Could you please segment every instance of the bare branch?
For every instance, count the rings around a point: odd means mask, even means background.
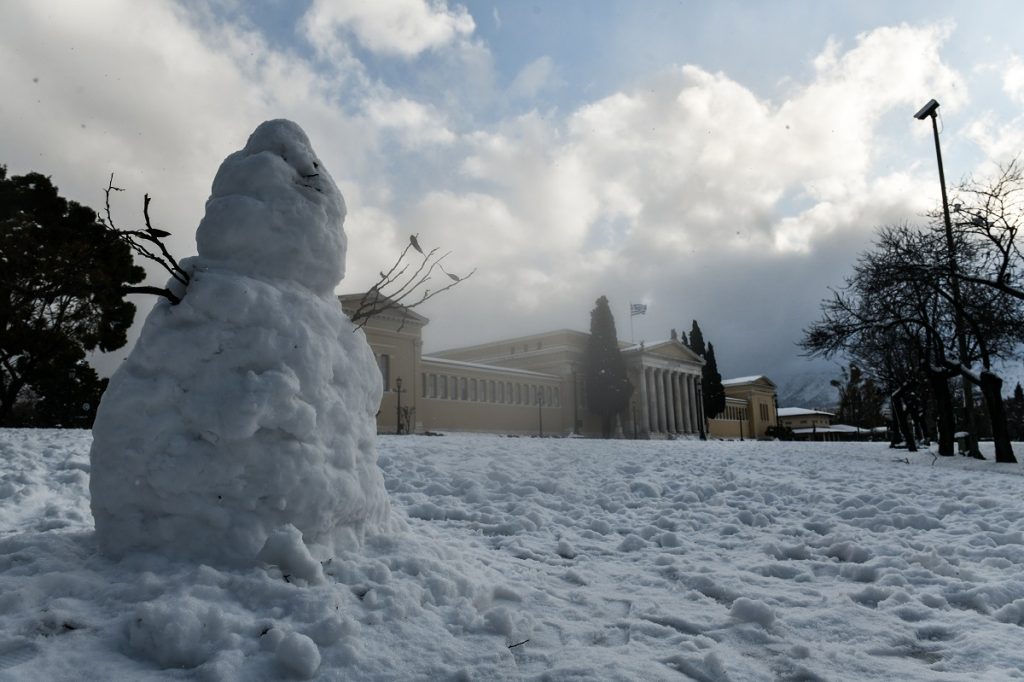
[[[132,250],[135,254],[158,264],[175,280],[184,286],[189,284],[190,276],[168,250],[162,239],[171,233],[153,227],[149,213],[151,198],[148,194],[144,195],[143,211],[145,228],[141,230],[122,230],[117,227],[112,217],[111,202],[111,192],[125,190],[114,185],[114,173],[111,173],[108,185],[104,190],[105,198],[105,226]],[[181,299],[166,288],[144,286],[128,288],[125,293],[141,293],[158,295],[167,298],[175,306]],[[158,254],[143,243],[148,242],[156,246]]]
[[[379,279],[363,296],[350,317],[358,329],[366,325],[369,319],[392,310],[403,310],[405,314],[399,327],[400,332],[408,318],[407,312],[475,275],[475,269],[465,276],[460,276],[450,273],[442,264],[451,252],[438,255],[440,249],[434,248],[424,252],[417,239],[418,235],[411,235],[410,240],[388,271],[381,271]],[[438,288],[425,288],[435,271],[440,269],[451,281]],[[406,261],[412,248],[421,256],[417,265]]]

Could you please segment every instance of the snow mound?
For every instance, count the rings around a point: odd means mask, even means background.
[[[97,413],[91,456],[91,503],[100,548],[112,556],[149,549],[217,564],[254,565],[260,552],[270,562],[283,561],[311,581],[320,575],[286,539],[322,546],[319,556],[358,547],[367,534],[394,528],[390,507],[377,463],[375,418],[382,392],[380,373],[363,334],[346,318],[332,292],[345,270],[344,200],[298,125],[279,119],[260,124],[243,149],[229,156],[218,171],[197,236],[199,254],[186,264],[193,277],[178,306],[161,299],[150,314],[130,356],[112,378]]]

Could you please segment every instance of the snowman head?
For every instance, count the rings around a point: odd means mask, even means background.
[[[228,156],[219,168],[196,236],[199,258],[204,265],[235,271],[239,274],[264,278],[293,280],[322,295],[330,295],[345,272],[346,239],[343,227],[346,209],[343,197],[301,128],[290,120],[278,119],[264,122],[252,133],[243,149]]]

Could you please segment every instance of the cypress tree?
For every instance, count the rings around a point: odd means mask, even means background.
[[[704,338],[700,328],[696,320],[693,320],[689,339],[690,343],[688,344],[689,348],[699,355],[703,357],[707,355]]]
[[[1006,399],[1006,410],[1011,438],[1018,440],[1024,438],[1024,390],[1019,382],[1015,386],[1012,398]]]
[[[613,432],[615,416],[626,411],[633,388],[627,377],[625,362],[619,349],[614,319],[606,297],[602,295],[597,301],[591,315],[590,335],[587,345],[585,359],[586,390],[588,410],[601,419],[602,437],[610,438]]]
[[[721,376],[717,367],[713,344],[708,342],[707,347],[706,363],[702,372],[702,386],[704,409],[706,418],[711,419],[725,411],[726,398]]]

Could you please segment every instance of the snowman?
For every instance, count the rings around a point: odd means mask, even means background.
[[[395,524],[376,458],[375,416],[382,394],[381,376],[363,333],[348,320],[333,293],[346,268],[345,201],[299,125],[284,119],[264,122],[252,133],[243,149],[228,156],[220,166],[196,236],[198,255],[181,263],[191,276],[177,306],[162,298],[149,315],[134,350],[112,378],[96,415],[91,453],[91,502],[100,549],[115,558],[134,551],[154,551],[215,564],[244,566],[268,560],[299,545],[329,554],[359,547],[366,535],[389,531]]]

